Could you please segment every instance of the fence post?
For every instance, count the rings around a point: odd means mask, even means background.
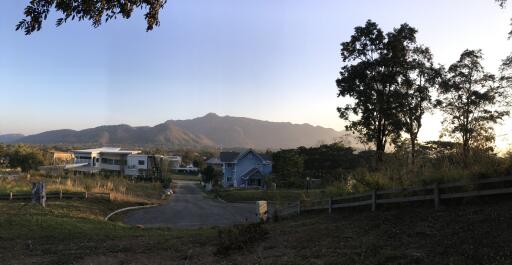
[[[439,208],[440,200],[439,187],[438,183],[435,183],[434,186],[434,197],[435,209],[437,210]]]
[[[88,194],[86,190],[85,195],[85,199],[89,198],[88,197]]]
[[[372,211],[375,211],[376,209],[376,190],[373,190],[372,193]]]
[[[59,199],[62,200],[63,196],[62,188],[61,190],[60,188]]]
[[[301,202],[299,199],[298,203],[297,212],[299,216],[301,212]]]
[[[333,213],[332,212],[332,197],[330,197],[329,200],[329,214]]]
[[[9,200],[13,200],[13,194],[11,191],[9,195]]]

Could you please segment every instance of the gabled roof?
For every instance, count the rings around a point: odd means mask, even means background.
[[[220,161],[223,163],[233,163],[237,159],[240,154],[239,152],[221,152],[220,155]]]
[[[261,178],[263,175],[258,168],[252,168],[241,176],[241,179],[246,180],[252,177],[253,178]]]
[[[209,159],[206,162],[206,164],[222,164],[221,160],[217,158],[214,157]]]
[[[264,154],[260,154],[251,149],[249,149],[245,151],[240,153],[241,152],[221,152],[220,155],[220,161],[223,163],[234,163],[238,160],[242,158],[246,155],[251,152],[264,161],[271,161],[270,157]]]

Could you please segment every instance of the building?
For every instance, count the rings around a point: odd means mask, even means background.
[[[265,176],[270,174],[272,171],[272,166],[271,159],[263,154],[259,154],[251,149],[241,152],[221,152],[218,159],[211,159],[207,161],[207,165],[215,167],[221,166],[223,174],[223,178],[222,182],[225,187],[261,187],[264,185],[263,181]]]
[[[53,164],[54,165],[65,163],[69,163],[74,161],[74,156],[72,152],[53,151],[50,151],[51,156]]]
[[[89,173],[107,172],[118,173],[123,175],[128,167],[127,161],[129,155],[133,155],[141,153],[139,151],[134,151],[122,150],[119,148],[102,147],[102,148],[89,149],[81,150],[74,150],[73,152],[75,159],[75,165],[79,165],[81,166],[74,169],[77,171],[81,171]]]
[[[78,172],[91,173],[95,173],[104,172],[141,178],[148,178],[161,177],[162,174],[180,166],[181,162],[181,157],[177,156],[165,156],[141,154],[141,151],[122,150],[121,148],[102,147],[102,148],[79,150],[72,151],[75,158],[73,170]]]

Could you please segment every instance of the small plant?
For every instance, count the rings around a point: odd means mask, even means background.
[[[242,250],[246,249],[252,245],[262,241],[266,238],[269,232],[260,222],[255,224],[241,225],[237,225],[232,228],[222,229],[218,231],[217,245],[215,255],[220,256],[227,256],[233,251],[238,250]]]

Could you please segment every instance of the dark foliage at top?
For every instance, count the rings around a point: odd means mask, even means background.
[[[159,13],[168,0],[111,0],[107,1],[103,0],[31,0],[24,12],[25,18],[20,21],[16,26],[16,30],[23,30],[26,35],[29,35],[36,31],[39,31],[42,27],[43,22],[47,19],[49,14],[53,9],[63,15],[55,21],[57,27],[68,21],[77,19],[79,21],[87,20],[92,22],[93,27],[98,27],[104,22],[121,17],[126,19],[130,18],[134,10],[139,8],[147,10],[144,16],[147,23],[147,32],[160,25],[159,17]]]

